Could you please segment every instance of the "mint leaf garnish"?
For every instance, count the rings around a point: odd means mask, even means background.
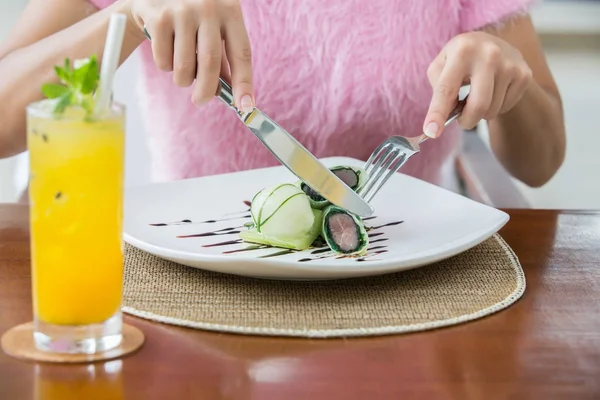
[[[75,65],[75,69],[73,73],[73,80],[77,90],[84,94],[92,93],[96,88],[99,74],[97,62],[93,56],[90,60],[76,60]]]
[[[69,89],[65,86],[60,85],[58,84],[51,83],[47,84],[42,85],[42,92],[47,98],[51,99],[60,97],[69,92]]]
[[[55,66],[54,71],[62,84],[49,83],[43,85],[41,89],[44,96],[50,99],[57,99],[53,112],[60,115],[68,106],[77,106],[83,108],[87,113],[87,117],[90,117],[94,110],[94,95],[98,87],[99,79],[99,69],[97,60],[95,54],[89,58],[74,61],[72,65],[68,58],[65,59],[63,66]]]
[[[71,96],[72,98],[71,93],[67,92],[59,98],[54,108],[54,112],[57,113],[61,113],[72,103]]]

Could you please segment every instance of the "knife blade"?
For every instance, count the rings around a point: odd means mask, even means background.
[[[275,157],[284,166],[297,177],[304,182],[329,202],[361,217],[367,217],[372,215],[374,211],[371,206],[324,165],[290,134],[265,114],[255,107],[252,112],[246,113],[239,110],[235,105],[231,85],[219,76],[220,86],[217,97],[231,109],[235,112],[238,117]],[[143,30],[146,37],[151,40],[150,34],[144,25]]]

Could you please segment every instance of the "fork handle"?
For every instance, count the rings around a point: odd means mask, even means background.
[[[455,120],[460,116],[465,106],[468,95],[462,100],[459,100],[455,107],[450,113],[444,125],[447,126]],[[431,138],[424,133],[417,137],[417,144],[419,145],[429,139]]]
[[[455,107],[450,113],[444,125],[445,126],[449,125],[451,123],[458,118],[461,114],[466,104],[467,99],[468,95],[463,99],[458,101],[457,105]]]

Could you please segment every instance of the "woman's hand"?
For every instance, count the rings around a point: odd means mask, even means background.
[[[254,104],[253,96],[251,54],[250,44],[244,22],[241,8],[238,0],[131,0],[131,15],[135,22],[141,29],[145,26],[152,39],[153,56],[157,67],[164,71],[173,71],[173,82],[179,86],[188,87],[196,80],[191,100],[197,105],[205,103],[214,97],[218,89],[220,74],[229,79],[229,68],[235,101],[243,111],[251,111]]]
[[[428,68],[428,77],[433,89],[433,95],[423,127],[424,132],[431,137],[438,137],[442,132],[446,118],[455,105],[459,91],[462,85],[469,82],[471,86],[469,97],[459,121],[460,125],[466,129],[473,129],[481,119],[490,120],[507,111],[517,104],[532,80],[532,72],[519,51],[498,37],[482,32],[471,32],[456,36],[444,47]]]

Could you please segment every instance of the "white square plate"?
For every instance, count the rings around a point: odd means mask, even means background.
[[[131,245],[162,258],[192,267],[219,272],[259,278],[284,279],[332,279],[374,275],[405,270],[429,264],[458,254],[486,240],[506,224],[509,218],[506,213],[414,178],[399,173],[391,178],[372,201],[376,217],[365,220],[365,225],[372,227],[368,254],[361,258],[336,258],[335,254],[316,249],[295,252],[274,248],[259,248],[239,240],[237,233],[245,222],[250,221],[248,201],[264,186],[297,180],[284,166],[262,169],[128,188],[125,197],[124,239]],[[363,162],[354,159],[337,157],[322,159],[326,166],[343,165],[362,166]]]

